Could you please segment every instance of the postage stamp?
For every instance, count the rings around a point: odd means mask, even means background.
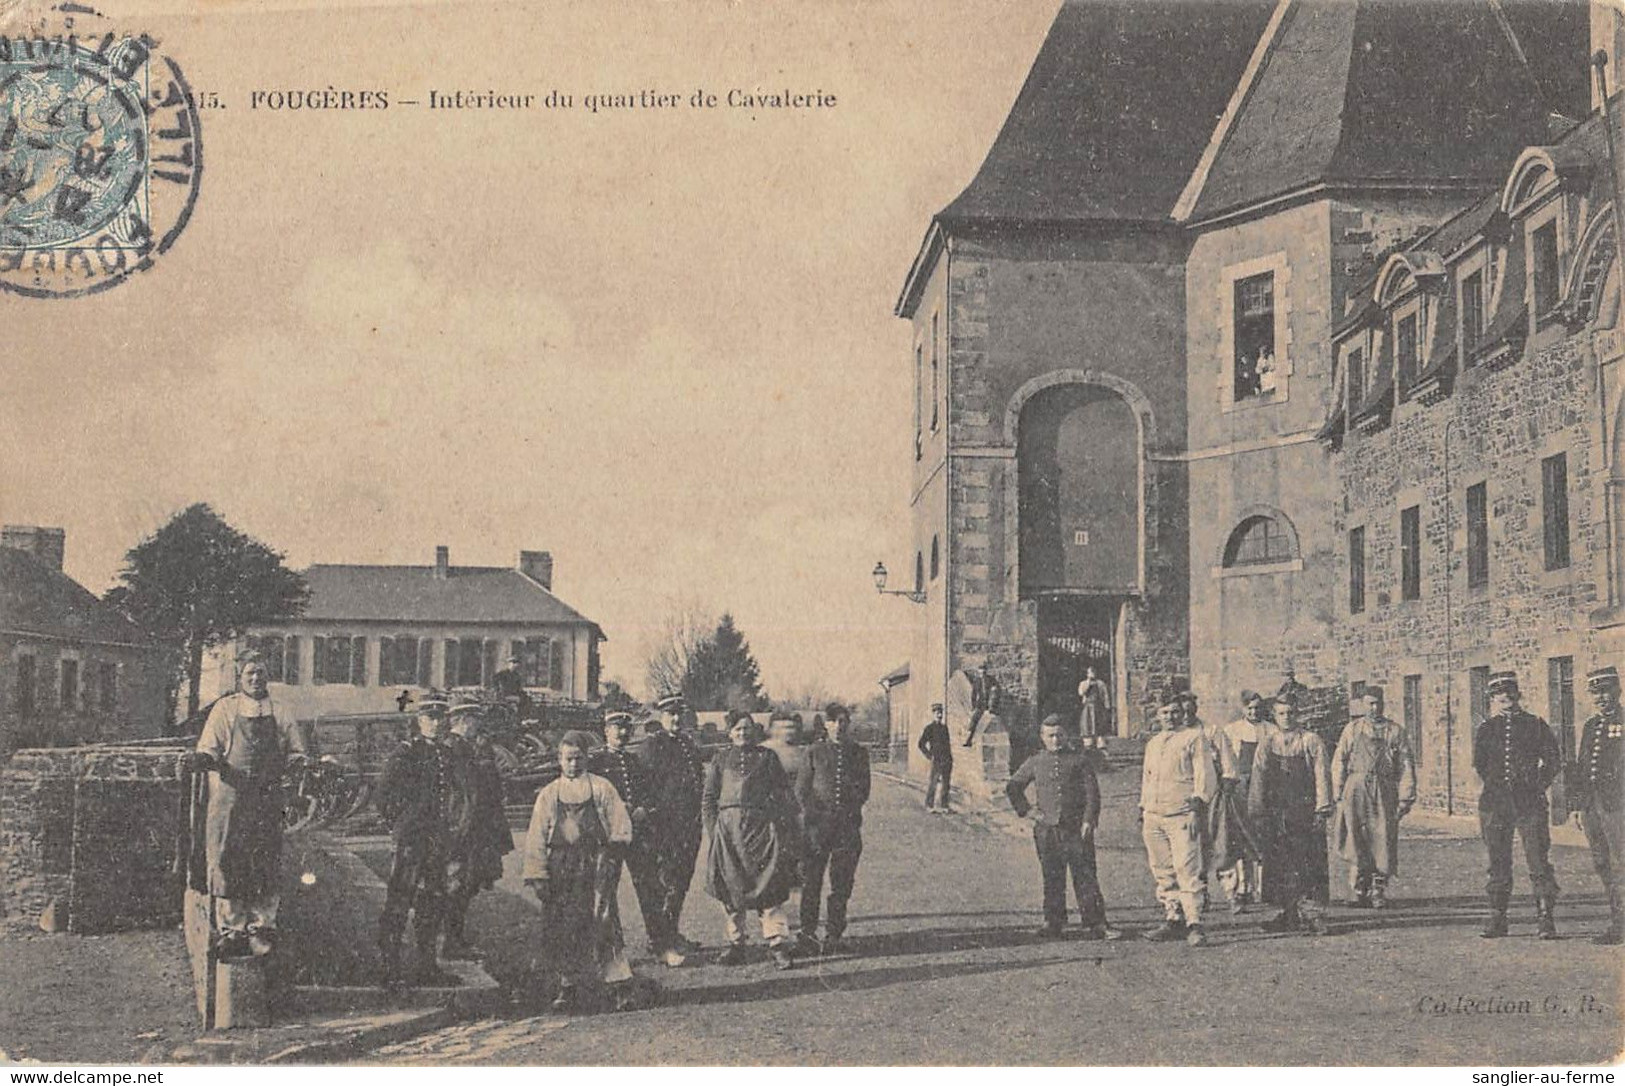
[[[104,291],[149,268],[175,243],[193,212],[203,171],[202,141],[196,103],[181,69],[148,36],[107,34],[84,42],[73,36],[0,37],[0,289],[41,298],[77,297]]]

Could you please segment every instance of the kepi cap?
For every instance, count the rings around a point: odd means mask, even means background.
[[[634,719],[631,713],[620,711],[608,713],[604,720],[604,725],[607,727],[632,724]]]
[[[672,693],[661,697],[656,703],[656,708],[662,712],[679,712],[686,708],[686,700],[681,693]]]
[[[1593,690],[1597,689],[1616,688],[1620,687],[1620,680],[1616,666],[1610,665],[1594,669],[1588,673],[1586,681],[1587,688]]]
[[[1489,678],[1486,689],[1489,694],[1509,690],[1515,692],[1520,690],[1518,679],[1516,673],[1510,670],[1494,672]]]

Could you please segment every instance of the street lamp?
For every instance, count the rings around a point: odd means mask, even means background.
[[[889,574],[883,562],[878,562],[871,573],[878,593],[882,595],[891,595],[903,597],[915,603],[922,604],[926,602],[926,595],[924,591],[886,590],[885,585]]]

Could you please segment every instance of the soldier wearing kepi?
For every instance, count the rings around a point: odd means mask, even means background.
[[[446,909],[444,921],[443,956],[449,959],[467,960],[475,956],[465,932],[467,911],[478,892],[494,887],[503,875],[503,856],[514,850],[513,836],[503,807],[503,784],[492,745],[485,734],[485,707],[476,701],[451,707],[451,736],[448,742],[459,760],[469,788],[470,817],[465,838],[453,842],[448,865]]]
[[[378,935],[385,987],[394,987],[401,982],[400,961],[401,943],[409,912],[413,919],[416,953],[412,982],[421,985],[456,984],[457,978],[439,970],[435,944],[446,906],[447,874],[455,842],[466,839],[474,817],[466,764],[449,742],[448,704],[439,698],[425,698],[417,704],[416,733],[390,756],[379,785],[375,806],[393,828],[394,853]]]
[[[664,897],[654,838],[657,812],[653,787],[643,764],[628,747],[635,728],[632,714],[614,711],[606,717],[604,727],[605,745],[588,756],[588,771],[610,781],[628,810],[632,825],[632,839],[625,852],[625,861],[638,901],[651,951],[669,967],[676,968],[684,963],[684,955],[672,945],[663,910]]]
[[[1610,920],[1608,927],[1591,941],[1599,945],[1619,945],[1625,941],[1625,721],[1621,709],[1621,683],[1616,667],[1608,666],[1590,672],[1586,682],[1595,710],[1583,729],[1576,763],[1570,767],[1568,782],[1570,801],[1585,831],[1594,866],[1609,900]]]
[[[650,822],[657,828],[651,839],[657,859],[662,891],[662,914],[661,935],[668,945],[660,948],[662,959],[667,948],[688,955],[699,948],[680,933],[681,911],[693,878],[703,832],[701,805],[706,769],[705,759],[683,729],[687,706],[681,693],[661,697],[656,706],[663,715],[661,729],[644,740],[642,758],[652,786],[657,819]]]
[[[1550,843],[1547,790],[1561,769],[1563,752],[1546,722],[1521,709],[1517,676],[1509,670],[1493,674],[1488,684],[1491,715],[1477,727],[1474,737],[1474,766],[1484,784],[1479,803],[1481,831],[1489,856],[1488,892],[1492,913],[1482,937],[1495,938],[1508,934],[1507,912],[1512,889],[1512,844],[1514,831],[1521,838],[1535,895],[1539,939],[1556,939],[1554,910],[1559,888],[1549,857]]]
[[[800,941],[809,948],[816,940],[824,878],[827,869],[830,885],[821,951],[826,955],[837,954],[847,923],[847,910],[862,849],[862,808],[870,796],[871,780],[868,751],[850,739],[850,715],[845,706],[831,702],[824,715],[827,742],[809,747],[795,782],[804,824],[806,847],[803,860],[800,912]]]

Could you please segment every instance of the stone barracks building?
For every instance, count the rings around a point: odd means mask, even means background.
[[[439,546],[432,566],[317,564],[302,572],[311,594],[302,616],[260,628],[208,657],[201,694],[204,703],[234,689],[237,654],[250,648],[266,660],[273,699],[303,721],[323,716],[394,711],[403,689],[417,696],[429,688],[483,687],[517,655],[522,683],[541,697],[552,694],[578,701],[598,701],[600,626],[553,595],[553,555],[544,551],[522,551],[514,567],[452,566],[448,547]]]
[[[1622,31],[1612,7],[1571,2],[1401,4],[1346,0],[1205,4],[1085,0],[1063,4],[1000,133],[970,185],[931,220],[895,308],[912,325],[914,581],[924,594],[906,681],[891,692],[921,722],[959,674],[988,663],[1007,697],[1003,715],[1018,732],[1047,711],[1077,712],[1076,687],[1089,665],[1109,684],[1116,731],[1142,730],[1162,692],[1190,686],[1209,720],[1237,714],[1240,689],[1275,690],[1289,666],[1310,689],[1333,695],[1378,682],[1422,749],[1423,803],[1459,811],[1471,803],[1470,733],[1489,668],[1518,668],[1530,706],[1563,727],[1575,720],[1572,678],[1625,652],[1619,293],[1615,166],[1589,84],[1591,48],[1608,51],[1612,94]]]
[[[0,530],[0,760],[18,747],[51,747],[162,735],[167,721],[165,698],[166,671],[161,652],[139,628],[64,573],[65,534],[62,528],[8,525]]]

